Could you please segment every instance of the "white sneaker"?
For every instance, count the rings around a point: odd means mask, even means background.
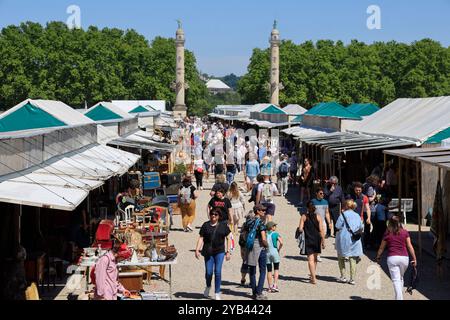
[[[221,298],[221,294],[220,293],[216,293],[215,296],[215,300],[223,300]]]
[[[318,255],[317,260],[318,262],[322,262],[322,258],[319,256]]]
[[[210,293],[211,287],[206,287],[204,291],[204,297],[209,299],[210,297]]]

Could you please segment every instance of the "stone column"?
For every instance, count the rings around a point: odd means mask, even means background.
[[[271,59],[270,82],[270,103],[279,106],[279,92],[282,87],[280,83],[279,75],[280,77],[279,68],[279,59],[280,35],[279,31],[277,29],[277,24],[275,20],[274,24],[273,29],[271,33],[270,43],[271,47]]]
[[[185,37],[184,32],[181,26],[181,22],[178,20],[179,27],[176,32],[176,81],[175,85],[176,95],[176,100],[175,105],[173,109],[175,118],[182,118],[186,117],[187,112],[187,108],[185,102],[185,91],[186,87],[185,82],[185,57],[184,53]]]

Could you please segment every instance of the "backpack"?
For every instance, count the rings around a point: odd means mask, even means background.
[[[282,162],[280,166],[279,171],[281,177],[285,177],[288,175],[289,167],[288,169],[288,164],[286,162]]]
[[[239,240],[238,241],[239,245],[241,248],[245,248],[246,246],[248,236],[249,232],[248,228],[247,227],[247,222],[244,222],[243,226],[242,224],[241,232],[239,236]]]
[[[272,187],[272,183],[264,183],[264,184],[262,192],[262,198],[263,202],[271,202],[273,197]]]
[[[257,229],[260,223],[260,219],[258,217],[253,223],[248,234],[246,241],[246,246],[247,250],[251,251],[253,248],[256,237]]]
[[[182,204],[190,204],[192,200],[191,193],[191,186],[187,187],[182,187],[181,190],[181,195],[180,199]]]

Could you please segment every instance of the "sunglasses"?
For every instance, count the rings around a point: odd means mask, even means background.
[[[218,216],[220,215],[216,213],[212,213],[209,215],[214,216]]]

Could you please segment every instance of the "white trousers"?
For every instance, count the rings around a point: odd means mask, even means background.
[[[286,177],[278,179],[278,186],[281,195],[286,194],[288,191],[289,177]]]
[[[390,273],[391,279],[393,283],[395,294],[395,300],[403,300],[404,276],[409,264],[409,257],[405,256],[391,256],[387,258],[387,263]]]

